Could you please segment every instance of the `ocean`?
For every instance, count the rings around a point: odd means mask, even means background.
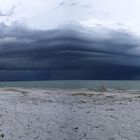
[[[117,80],[55,80],[51,81],[27,81],[9,82],[0,82],[0,87],[16,87],[33,88],[44,88],[42,89],[51,88],[69,89],[76,89],[83,88],[93,90],[98,87],[103,86],[110,89],[140,89],[140,81],[138,80],[121,80],[123,81]]]

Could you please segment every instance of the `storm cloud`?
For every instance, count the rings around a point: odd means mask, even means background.
[[[59,79],[140,79],[140,42],[139,37],[130,32],[126,30],[119,29],[115,30],[107,28],[101,26],[97,26],[92,28],[84,27],[81,25],[75,25],[71,24],[63,26],[49,30],[34,30],[16,23],[10,26],[1,23],[0,26],[1,33],[0,34],[0,72],[0,80],[6,79],[7,80],[36,80]]]

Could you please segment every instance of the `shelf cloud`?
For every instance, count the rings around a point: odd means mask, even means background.
[[[46,71],[53,72],[50,79],[64,79],[71,74],[71,77],[81,79],[89,79],[89,77],[92,79],[97,79],[104,78],[102,79],[110,78],[114,78],[120,75],[119,77],[120,79],[123,73],[124,79],[134,78],[136,74],[139,75],[140,63],[140,53],[137,51],[140,50],[140,42],[139,38],[135,35],[128,31],[120,30],[114,30],[103,27],[99,27],[89,28],[79,25],[70,24],[49,30],[34,30],[27,27],[16,24],[9,26],[4,24],[0,24],[0,28],[1,32],[0,37],[0,70],[6,70],[37,71]],[[55,74],[58,72],[60,74]]]

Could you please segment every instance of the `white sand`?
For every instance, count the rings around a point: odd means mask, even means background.
[[[91,91],[83,90],[50,90],[14,88],[0,88],[0,135],[4,134],[4,138],[0,137],[0,140],[65,140],[140,140],[140,92],[132,91],[110,91],[103,93]]]

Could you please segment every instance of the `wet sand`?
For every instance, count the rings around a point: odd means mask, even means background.
[[[86,90],[86,89],[73,90],[51,89],[36,89],[14,88],[0,88],[0,140],[65,140],[140,140],[140,91],[128,90],[130,91],[120,90],[108,90],[104,92]]]

